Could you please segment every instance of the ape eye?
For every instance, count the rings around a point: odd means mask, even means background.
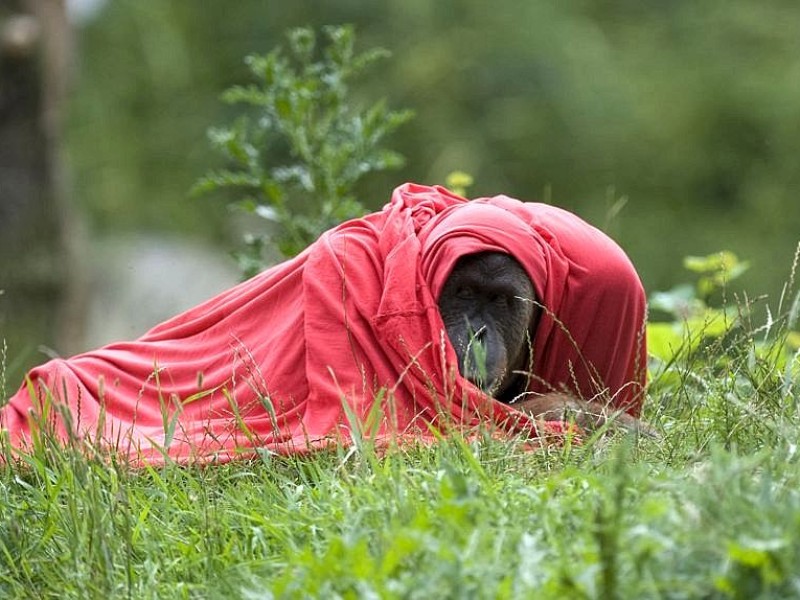
[[[470,287],[466,286],[462,286],[457,288],[456,292],[456,296],[461,299],[466,299],[468,300],[474,298],[474,290]]]
[[[510,296],[502,294],[497,294],[492,297],[492,302],[498,305],[504,305],[511,306],[513,303],[513,296]]]

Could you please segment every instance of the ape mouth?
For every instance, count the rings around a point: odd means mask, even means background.
[[[483,326],[471,335],[460,357],[460,370],[464,377],[486,394],[494,397],[502,388],[506,379],[506,368],[502,369],[498,372],[493,372],[487,364],[488,352],[482,340],[482,336],[487,327]]]

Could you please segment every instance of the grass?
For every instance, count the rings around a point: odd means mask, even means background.
[[[800,598],[800,457],[798,453],[800,360],[774,331],[766,344],[759,328],[741,326],[704,349],[660,368],[652,385],[645,416],[665,435],[661,441],[618,436],[529,453],[516,441],[452,438],[432,447],[414,447],[379,453],[367,443],[303,457],[279,457],[264,453],[259,459],[206,468],[173,466],[138,470],[44,444],[20,466],[0,466],[0,598]]]

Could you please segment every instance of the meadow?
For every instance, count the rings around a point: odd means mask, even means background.
[[[721,313],[705,306],[704,323],[666,323],[683,342],[659,359],[659,326],[652,328],[656,343],[644,416],[663,436],[656,440],[607,431],[531,452],[522,440],[497,439],[487,435],[448,436],[435,445],[378,449],[367,439],[354,439],[351,445],[305,456],[283,457],[264,452],[254,459],[206,467],[173,465],[135,470],[111,458],[94,458],[44,439],[24,460],[0,465],[0,597],[9,598],[777,598],[800,597],[800,457],[798,453],[800,357],[794,338],[800,297],[787,289],[785,305],[766,310],[755,301]],[[724,315],[725,327],[713,324]]]
[[[650,379],[643,417],[662,435],[658,440],[608,430],[533,451],[524,439],[499,439],[481,431],[449,435],[436,444],[379,449],[367,438],[324,452],[288,457],[261,452],[258,457],[222,465],[133,468],[115,459],[64,448],[45,437],[19,461],[0,440],[0,598],[327,598],[800,598],[800,415],[800,297],[796,283],[798,256],[791,260],[787,283],[778,299],[727,294],[727,284],[747,268],[733,256],[723,252],[685,262],[698,281],[650,297]],[[212,131],[212,141],[234,165],[201,179],[195,191],[245,190],[240,206],[293,234],[300,246],[333,223],[363,210],[340,182],[352,183],[365,172],[400,165],[399,155],[381,150],[377,142],[409,118],[378,103],[362,116],[342,112],[343,90],[322,88],[330,109],[311,123],[293,116],[320,104],[306,101],[318,85],[283,68],[279,52],[249,61],[265,88],[233,87],[226,100],[276,112],[274,118],[253,120],[259,128],[276,127],[291,139],[319,142],[304,165],[282,164],[266,172],[243,122]],[[131,192],[134,202],[118,194],[118,184],[96,177],[94,197],[117,203],[97,209],[98,221],[150,199],[163,204],[163,193]],[[512,136],[526,152],[510,149],[506,166],[488,163],[480,177],[496,170],[500,189],[510,167],[550,174],[549,159],[532,169],[529,138]],[[18,356],[9,354],[0,335],[0,401],[16,390]],[[308,210],[317,220],[293,214],[294,206],[320,188],[330,190],[326,211]],[[741,174],[740,160],[697,180],[712,190]],[[676,210],[674,220],[694,242],[713,228]],[[350,68],[351,33],[335,29],[333,58]],[[250,249],[239,256],[245,274],[263,268],[262,245],[252,237]],[[544,148],[573,180],[573,138],[551,134],[541,139],[565,139],[566,157]],[[666,212],[643,207],[651,226],[638,228],[650,242],[656,230],[680,234],[658,221]],[[656,160],[632,146],[647,168],[620,159],[632,179],[664,157],[655,145]],[[74,143],[95,161],[94,127],[83,126]],[[149,163],[130,179],[149,185],[160,152],[140,151]],[[695,143],[700,160],[682,150],[662,153],[697,165],[717,154]],[[607,158],[607,138],[599,134],[580,156]],[[167,83],[183,80],[162,69],[166,82],[153,79],[169,98],[183,96]],[[653,109],[654,131],[669,131],[683,144],[684,129],[661,126],[662,113]],[[159,130],[151,139],[166,140],[185,163],[185,145]],[[684,248],[680,239],[658,240],[658,255]],[[725,149],[733,143],[708,126],[707,139]],[[134,57],[116,38],[95,55],[102,59],[117,48]],[[773,210],[770,218],[790,227],[793,211]],[[588,98],[563,85],[553,100]],[[308,32],[293,33],[296,50],[308,51]],[[131,135],[104,135],[129,153]],[[354,125],[375,147],[351,143]],[[656,39],[654,54],[664,54],[660,37],[636,34],[631,40]],[[366,151],[366,157],[328,147],[333,143]],[[692,171],[680,165],[664,169],[665,178]],[[760,176],[778,189],[781,179],[767,170]],[[129,86],[129,70],[116,68],[129,88],[146,89],[145,84]],[[167,163],[168,178],[183,192],[185,187]],[[192,218],[211,223],[204,210],[192,209]],[[705,198],[703,193],[680,193],[671,198]],[[363,66],[379,54],[368,54],[353,63]],[[214,52],[185,52],[208,61]],[[545,121],[559,121],[519,103]],[[87,99],[85,110],[95,116],[98,107]],[[619,135],[620,139],[650,139],[654,136]],[[205,6],[215,35],[219,24]],[[447,115],[463,103],[447,101]],[[793,128],[768,124],[782,135]],[[718,95],[729,97],[729,86],[720,85]],[[586,57],[607,56],[588,47]],[[162,204],[150,212],[164,220]],[[659,70],[643,62],[648,77]],[[745,230],[732,221],[733,237]],[[341,87],[343,78],[322,78]],[[756,231],[759,248],[767,235]],[[519,21],[526,37],[530,23]],[[126,155],[118,164],[136,164]],[[450,73],[452,61],[440,60]],[[652,22],[661,27],[660,11]]]

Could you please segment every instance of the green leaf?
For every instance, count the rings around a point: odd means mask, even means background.
[[[649,305],[651,310],[657,310],[665,312],[679,319],[684,319],[702,310],[704,306],[702,302],[696,297],[695,288],[689,284],[683,284],[677,286],[666,292],[656,292],[651,295],[649,299]]]
[[[701,257],[695,256],[688,256],[684,258],[684,267],[689,270],[698,273],[710,273],[718,271],[728,271],[734,266],[738,264],[738,259],[735,254],[729,251],[722,251]]]
[[[647,340],[648,352],[665,362],[669,362],[685,348],[686,344],[682,328],[673,323],[647,323]]]

